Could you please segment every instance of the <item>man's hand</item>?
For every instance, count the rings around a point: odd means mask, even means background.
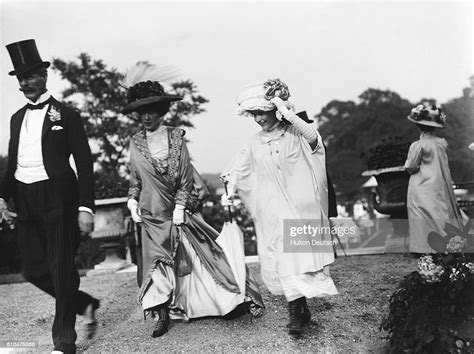
[[[8,205],[4,199],[0,197],[0,224],[4,222],[9,226],[7,227],[13,227],[13,219],[16,215],[8,210]]]
[[[82,234],[88,234],[93,231],[94,225],[94,216],[90,213],[86,211],[79,211],[78,218],[78,220],[79,228]]]
[[[2,198],[0,198],[0,212],[2,212],[6,210],[8,210],[8,205],[6,201]]]

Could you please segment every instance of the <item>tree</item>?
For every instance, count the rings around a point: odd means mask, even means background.
[[[449,145],[448,150],[449,164],[453,180],[457,182],[464,182],[474,180],[474,162],[473,164],[474,153],[468,149],[468,145],[474,141],[474,98],[469,87],[463,90],[463,96],[458,98],[453,99],[442,105],[442,107],[447,116],[446,127],[441,131],[439,135],[447,139]]]
[[[388,136],[402,136],[406,139],[414,140],[417,133],[413,126],[405,117],[409,114],[412,104],[408,101],[400,97],[397,93],[387,90],[381,90],[369,88],[359,96],[359,103],[348,101],[332,101],[326,105],[316,117],[320,125],[320,132],[327,146],[327,158],[328,170],[337,190],[352,199],[360,190],[360,185],[367,179],[361,176],[362,172],[367,169],[367,162],[361,158],[361,154],[367,153],[369,149]]]
[[[127,171],[128,153],[128,146],[130,138],[141,126],[135,121],[119,112],[126,102],[127,90],[121,85],[124,75],[114,68],[110,68],[101,60],[92,59],[87,53],[81,53],[78,57],[78,61],[71,61],[67,62],[58,58],[53,59],[53,68],[61,77],[69,82],[70,86],[61,93],[65,102],[79,109],[84,122],[87,135],[92,142],[92,149],[96,164],[95,169],[102,179],[109,180],[108,184],[118,180]],[[173,106],[165,119],[166,124],[173,126],[179,126],[194,127],[190,118],[205,111],[203,105],[209,101],[199,94],[196,86],[190,79],[171,83],[173,93],[181,95],[185,98]]]
[[[402,137],[404,141],[411,142],[417,139],[419,132],[413,124],[406,118],[415,105],[391,90],[381,90],[369,88],[360,95],[358,103],[350,101],[330,101],[315,117],[320,125],[320,132],[327,146],[327,157],[328,169],[337,191],[341,192],[349,198],[353,198],[361,191],[360,187],[366,178],[361,176],[362,172],[367,169],[367,151],[389,136],[397,136]],[[465,89],[463,97],[452,100],[442,106],[448,117],[446,129],[440,130],[439,135],[445,137],[450,145],[449,150],[450,165],[454,181],[460,181],[473,180],[472,156],[467,147],[472,141],[473,131],[472,122],[473,116],[474,100]],[[424,98],[418,103],[426,103],[435,104],[436,100]]]

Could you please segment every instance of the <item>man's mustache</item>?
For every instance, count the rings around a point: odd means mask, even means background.
[[[19,90],[22,92],[34,92],[35,90],[35,89],[30,87],[26,87],[24,88],[20,87]]]

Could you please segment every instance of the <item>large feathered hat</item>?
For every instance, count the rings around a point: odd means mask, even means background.
[[[123,84],[128,90],[127,101],[127,105],[122,109],[122,113],[126,114],[137,110],[147,106],[152,106],[164,102],[180,101],[183,97],[176,95],[168,94],[165,90],[162,84],[174,79],[177,75],[176,70],[171,67],[159,67],[145,62],[141,62],[136,65],[127,71]]]

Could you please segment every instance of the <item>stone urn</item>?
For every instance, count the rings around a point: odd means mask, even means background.
[[[106,258],[102,263],[95,265],[94,269],[88,271],[87,275],[94,275],[106,273],[112,273],[125,268],[132,266],[129,257],[123,258],[120,253],[124,246],[131,231],[128,219],[125,215],[127,198],[115,198],[95,200],[95,225],[94,230],[91,234],[90,237],[99,241],[100,246],[105,252]]]
[[[389,221],[391,222],[393,230],[392,234],[387,237],[385,245],[385,253],[403,253],[408,252],[409,241],[408,236],[407,197],[407,192],[409,179],[409,175],[404,166],[397,166],[365,171],[361,174],[364,176],[375,176],[377,183],[376,193],[371,193],[371,198],[375,209],[380,213],[390,215]]]

